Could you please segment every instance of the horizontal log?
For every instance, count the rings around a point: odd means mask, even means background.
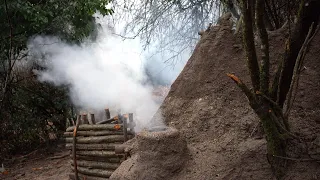
[[[117,131],[122,131],[122,124],[96,124],[92,125],[88,124],[81,124],[78,129],[78,131],[85,131],[83,130],[87,131],[89,130],[96,131],[104,130]],[[71,132],[73,131],[75,126],[71,126],[66,129],[66,132]],[[120,129],[114,127],[117,125],[121,126],[120,127]]]
[[[84,175],[80,173],[78,173],[78,175],[79,179],[84,180],[82,179],[89,180],[106,180],[106,178],[104,178],[93,176]],[[69,174],[69,179],[74,180],[76,180],[75,175],[76,174]]]
[[[105,162],[116,163],[120,163],[124,161],[124,158],[116,157],[111,157],[113,158],[108,157],[94,156],[90,156],[78,155],[76,156],[77,160],[86,160],[90,161]],[[69,157],[72,158],[72,156]]]
[[[78,167],[77,169],[79,173],[86,175],[93,176],[95,176],[105,178],[109,178],[113,172],[113,171],[104,170],[98,169],[91,169],[82,167]],[[72,166],[72,170],[74,171],[74,169]]]
[[[124,142],[124,135],[110,135],[108,136],[87,137],[77,137],[76,139],[76,143],[79,144],[90,144],[105,143],[122,142]],[[71,143],[73,142],[73,138],[69,137],[67,137],[65,142],[67,143]]]
[[[115,146],[118,145],[122,144],[122,142],[118,142],[120,143],[104,144],[77,144],[76,147],[77,150],[109,150],[113,151],[115,150]],[[71,150],[73,146],[73,144],[66,144],[66,149]]]
[[[98,136],[113,135],[122,135],[124,134],[123,131],[78,131],[77,134],[77,136]],[[73,136],[73,132],[65,132],[64,135],[64,137],[71,137]]]
[[[117,169],[120,165],[120,163],[116,163],[102,162],[91,161],[83,160],[77,160],[77,166],[79,167],[83,167],[92,169],[96,169],[113,170]],[[72,160],[71,161],[70,159],[70,163],[73,167],[74,163]]]
[[[115,158],[119,157],[120,158],[124,156],[123,154],[115,154],[115,152],[113,151],[77,151],[76,153],[77,155],[90,156],[102,157]]]

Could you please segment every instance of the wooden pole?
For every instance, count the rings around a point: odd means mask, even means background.
[[[107,120],[111,118],[110,112],[108,107],[107,109],[106,107],[105,112],[106,118]]]
[[[83,150],[85,151],[77,151],[77,155],[88,156],[102,157],[115,158],[120,158],[124,156],[120,154],[115,154],[115,152],[113,151],[100,151],[102,150],[96,151],[87,151]]]
[[[86,114],[81,115],[83,116],[83,124],[89,124],[88,117],[88,115]]]
[[[76,144],[76,149],[79,150],[106,150],[113,151],[115,150],[115,146],[120,144],[120,143],[118,144],[114,143],[112,144]],[[66,149],[71,149],[73,148],[73,144],[66,144]]]
[[[81,117],[81,115],[79,115],[77,119],[76,126],[74,129],[73,134],[73,147],[72,152],[74,164],[74,171],[76,180],[78,180],[79,179],[78,174],[77,166],[76,153],[76,147],[77,137],[76,139],[77,133],[77,129],[78,129]]]
[[[130,131],[131,132],[133,133],[134,132],[133,121],[133,113],[129,113],[128,115],[129,117]]]
[[[80,173],[79,174],[79,178],[85,180],[106,180],[106,178],[102,178],[93,176],[84,175]],[[75,180],[76,179],[74,175],[75,174],[69,174],[69,178],[72,180]]]
[[[123,122],[123,127],[124,141],[125,143],[128,139],[127,126],[127,118],[126,118],[122,116],[121,117],[121,118]]]
[[[76,137],[77,143],[82,144],[90,144],[95,143],[93,144],[104,143],[122,142],[124,141],[124,136],[122,135],[110,135],[106,136],[100,136],[94,137],[96,136],[88,137]],[[73,140],[73,138],[68,138],[68,136],[65,140],[66,143],[71,143]]]
[[[105,130],[114,131],[119,131],[123,129],[121,128],[118,130],[119,129],[116,129],[114,124],[98,124],[92,125],[84,124],[79,126],[78,130],[83,131],[96,131]],[[66,130],[66,132],[72,132],[74,130],[74,126],[70,127],[69,126]]]
[[[112,131],[108,130],[102,131],[79,131],[79,129],[77,133],[79,137],[80,136],[97,136],[114,135],[123,135],[123,132],[121,131]],[[65,132],[64,135],[64,137],[71,137],[73,136],[73,132]],[[128,135],[133,135],[133,133],[129,132],[128,131]]]
[[[91,124],[96,124],[95,119],[95,115],[94,114],[90,114],[91,118]]]
[[[115,163],[119,163],[124,162],[122,161],[124,160],[119,157],[108,157],[94,156],[80,155],[76,155],[77,160],[86,160],[90,161],[103,162]]]
[[[120,163],[116,163],[102,162],[92,161],[82,160],[78,160],[77,162],[77,166],[80,167],[84,167],[92,169],[100,169],[109,170],[113,170],[117,169],[120,165]],[[71,162],[70,162],[73,167],[74,165],[73,161],[72,160]]]
[[[98,169],[92,169],[81,167],[79,167],[78,170],[81,174],[92,176],[96,176],[105,178],[109,178],[113,172],[113,171],[102,170]]]

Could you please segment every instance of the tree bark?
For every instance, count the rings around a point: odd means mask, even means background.
[[[97,177],[93,176],[84,175],[80,173],[79,174],[79,179],[81,179],[85,180],[83,179],[88,180],[106,180],[106,178]],[[72,180],[76,180],[76,178],[74,174],[69,174],[69,178]]]
[[[88,137],[77,137],[76,139],[78,144],[89,144],[106,143],[123,142],[124,142],[124,135],[108,135],[110,136],[106,136]],[[66,138],[66,143],[70,143],[74,140],[71,138]]]
[[[114,135],[123,135],[123,132],[121,131],[79,131],[77,132],[78,136],[99,136]],[[64,135],[64,137],[70,137],[72,136],[72,132],[65,132]],[[132,135],[133,133],[129,131],[128,134]]]
[[[93,161],[102,162],[117,163],[121,163],[123,160],[121,158],[117,157],[111,157],[113,158],[108,157],[94,156],[78,155],[76,155],[76,158],[79,160],[84,160]]]
[[[260,75],[260,90],[263,94],[268,95],[269,93],[269,68],[270,64],[269,59],[269,48],[268,33],[267,33],[264,21],[265,4],[264,0],[257,0],[256,5],[256,23],[258,31],[259,36],[261,40],[261,47],[262,55]]]
[[[121,124],[117,124],[120,125],[121,127],[120,129],[116,129],[115,126],[116,124],[94,124],[96,125],[82,124],[84,125],[80,125],[78,129],[80,131],[91,131],[89,130],[96,131],[104,130],[115,131],[122,132],[122,126]],[[74,126],[70,127],[69,126],[66,130],[66,132],[72,132],[74,130]]]
[[[122,157],[122,155],[117,154],[116,155],[114,151],[77,151],[77,155],[88,156],[102,157],[115,158]]]
[[[247,61],[248,68],[250,72],[251,81],[254,89],[254,91],[259,91],[260,81],[259,69],[259,65],[257,59],[256,51],[255,46],[253,34],[253,25],[252,4],[252,0],[242,0],[242,4],[243,24],[244,25],[243,32],[243,36],[245,49],[246,53]]]
[[[120,165],[120,163],[116,163],[102,162],[91,161],[83,160],[78,160],[77,163],[78,167],[83,167],[91,169],[94,169],[113,170],[117,169]],[[73,161],[70,161],[70,163],[73,167],[74,165]]]
[[[320,0],[311,0],[309,1],[302,1],[300,9],[298,15],[298,20],[295,26],[294,30],[290,35],[289,39],[287,40],[282,69],[281,70],[280,77],[274,77],[280,79],[278,84],[274,84],[272,89],[272,93],[275,98],[279,104],[279,106],[283,107],[288,92],[291,85],[292,78],[295,64],[298,54],[307,36],[310,27],[313,22],[315,28],[319,22],[320,10],[319,12],[320,6]],[[313,32],[316,29],[314,28]]]
[[[120,143],[119,141],[119,144],[77,144],[76,147],[77,150],[109,150],[113,151],[115,150],[115,146],[121,144],[122,144],[122,142]],[[66,149],[71,149],[73,148],[73,144],[66,144]]]
[[[95,176],[105,178],[109,178],[113,172],[113,171],[102,170],[98,169],[91,169],[82,167],[78,167],[78,171],[82,174],[91,176]],[[72,170],[74,170],[73,167]]]

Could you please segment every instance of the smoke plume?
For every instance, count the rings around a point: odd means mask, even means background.
[[[70,97],[75,106],[85,109],[98,110],[102,110],[108,107],[111,109],[121,109],[122,113],[129,112],[134,113],[138,131],[144,128],[152,126],[150,123],[151,118],[158,108],[159,104],[155,102],[152,96],[152,88],[143,83],[146,79],[145,70],[146,62],[141,53],[140,45],[138,40],[123,40],[119,37],[113,36],[109,29],[102,25],[97,41],[93,42],[85,42],[80,45],[71,45],[62,41],[56,37],[48,37],[38,36],[31,39],[28,44],[31,57],[41,63],[45,70],[36,72],[40,81],[53,83],[55,86],[67,85],[69,88]]]

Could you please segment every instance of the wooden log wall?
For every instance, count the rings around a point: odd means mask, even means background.
[[[88,115],[84,115],[78,116],[76,126],[68,127],[64,133],[66,144],[66,148],[70,150],[70,163],[73,173],[69,174],[69,178],[74,180],[83,179],[105,179],[110,177],[111,175],[120,165],[126,158],[126,154],[115,154],[115,147],[122,144],[129,139],[133,138],[134,134],[133,132],[134,128],[133,118],[132,114],[124,115],[119,114],[111,119],[109,110],[106,110],[107,121],[97,123],[94,114],[90,114],[90,119],[88,119]]]

